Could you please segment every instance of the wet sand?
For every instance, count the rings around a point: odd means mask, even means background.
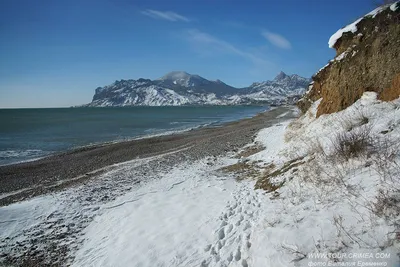
[[[194,160],[209,156],[216,156],[225,154],[230,151],[236,151],[253,140],[256,133],[261,129],[293,117],[292,107],[281,107],[256,115],[255,117],[225,124],[223,126],[203,128],[177,134],[99,145],[81,148],[53,155],[36,161],[4,166],[0,166],[0,206],[8,205],[15,202],[59,190],[86,182],[90,179],[95,179],[98,174],[108,171],[116,164],[139,158],[143,158],[172,153],[181,154],[182,160]],[[170,162],[171,167],[179,163],[179,159],[174,162]],[[286,116],[276,118],[280,115],[289,112]]]

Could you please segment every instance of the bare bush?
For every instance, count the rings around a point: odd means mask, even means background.
[[[281,249],[293,255],[294,255],[295,258],[291,261],[294,262],[296,262],[301,261],[301,260],[306,258],[307,257],[307,253],[303,252],[299,250],[298,246],[292,245],[293,246],[285,245],[281,245]]]
[[[399,160],[400,154],[400,140],[391,140],[385,136],[386,137],[378,138],[374,141],[375,152],[373,156],[374,168],[379,174],[383,182],[387,183],[390,182],[393,187],[400,191],[400,164]]]
[[[361,127],[357,129],[350,132],[346,132],[337,134],[333,140],[331,140],[333,146],[334,154],[337,158],[346,160],[347,161],[352,158],[363,156],[367,154],[373,146],[373,140],[370,135],[371,129],[370,127]]]
[[[372,206],[375,214],[379,217],[384,218],[388,220],[390,220],[390,218],[397,218],[400,214],[400,192],[389,192],[386,190],[380,190],[378,196],[377,195],[377,200]]]
[[[356,128],[367,124],[370,122],[369,116],[368,116],[367,112],[361,109],[356,109],[352,115],[350,116],[344,117],[344,118],[339,120],[339,121],[343,128],[347,131],[351,131]]]

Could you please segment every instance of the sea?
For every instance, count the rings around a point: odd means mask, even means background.
[[[219,126],[226,123],[254,116],[258,113],[268,110],[268,106],[190,106],[169,107],[113,107],[91,108],[87,107],[77,108],[53,108],[31,109],[0,109],[0,166],[38,159],[51,154],[80,147],[108,142],[115,142],[175,133],[208,126]]]

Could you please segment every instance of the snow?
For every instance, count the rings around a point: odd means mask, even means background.
[[[250,104],[254,101],[273,102],[277,101],[281,102],[286,101],[289,97],[302,95],[309,80],[305,78],[295,75],[285,76],[285,78],[272,81],[267,81],[260,83],[255,83],[249,87],[244,89],[237,89],[237,92],[230,90],[222,95],[214,86],[216,82],[219,86],[224,85],[221,81],[212,82],[197,75],[192,75],[185,72],[172,72],[154,81],[148,80],[123,80],[104,87],[100,90],[96,90],[95,100],[86,106],[98,106],[102,107],[111,106],[169,106],[192,105],[217,105]],[[187,87],[187,90],[178,90],[170,84],[180,85]],[[203,86],[199,89],[197,86]],[[107,91],[106,95],[103,91]],[[167,81],[167,83],[162,82]]]
[[[53,212],[55,208],[55,201],[49,196],[45,196],[32,199],[28,201],[17,203],[16,204],[0,208],[1,214],[1,221],[2,231],[0,231],[0,239],[3,240],[11,235],[12,233],[19,232],[31,225],[37,223],[37,217],[41,217],[45,215]]]
[[[346,26],[339,30],[331,36],[328,42],[329,48],[333,48],[337,41],[337,40],[341,38],[344,33],[349,32],[355,33],[358,30],[357,25],[360,21],[366,17],[371,17],[373,18],[388,7],[388,5],[384,5],[375,9],[364,16],[358,19],[352,23]],[[395,8],[394,10],[392,9],[396,7],[396,3],[390,6],[390,10],[395,11]]]
[[[332,61],[333,63],[333,60],[330,60],[326,65],[319,69],[317,73],[315,74],[317,75],[331,64]]]
[[[342,37],[343,33],[348,32],[356,33],[355,32],[357,31],[357,27],[356,25],[363,19],[361,18],[339,30],[330,37],[328,44],[329,44],[329,48],[333,48],[337,41],[339,39]]]
[[[368,118],[374,135],[388,129],[393,129],[387,136],[395,140],[400,137],[400,99],[391,103],[377,101],[375,93],[367,92],[352,106],[341,112],[314,118],[320,101],[314,103],[307,114],[294,121],[285,121],[260,131],[253,142],[265,146],[264,150],[241,160],[253,163],[260,168],[272,163],[278,168],[294,158],[300,158],[304,165],[300,165],[297,172],[287,172],[275,178],[276,182],[285,181],[285,185],[277,190],[277,195],[254,189],[254,180],[244,180],[239,183],[229,174],[218,172],[219,167],[238,162],[229,156],[212,160],[211,167],[209,158],[173,169],[156,182],[148,184],[137,191],[129,193],[103,208],[105,212],[94,221],[85,231],[84,243],[78,252],[73,266],[125,266],[133,263],[137,266],[251,266],[259,267],[270,266],[308,266],[316,261],[309,258],[316,253],[340,253],[337,255],[351,255],[364,262],[371,262],[363,258],[357,258],[360,253],[390,253],[390,258],[373,260],[393,267],[398,262],[397,247],[388,245],[388,234],[396,230],[393,225],[371,213],[367,202],[378,195],[378,191],[393,186],[382,183],[379,173],[359,160],[350,161],[346,167],[349,172],[344,173],[342,179],[356,190],[357,195],[352,195],[336,184],[326,184],[320,187],[311,176],[312,172],[308,168],[322,163],[310,155],[310,141],[319,140],[327,154],[332,148],[331,138],[346,130],[342,121],[350,117],[357,124],[357,114],[364,112]],[[325,179],[323,173],[330,173],[336,162],[323,162],[321,179]],[[321,258],[318,262],[333,263],[329,258]],[[345,257],[340,262],[353,262],[353,258]]]
[[[391,5],[390,6],[390,10],[394,12],[395,11],[398,9],[400,4],[398,3],[400,2],[396,2]]]
[[[165,81],[169,81],[176,85],[180,85],[186,87],[193,87],[201,84],[208,83],[209,83],[209,81],[202,77],[198,75],[193,75],[183,71],[173,71],[169,73],[158,79],[157,80]]]
[[[397,254],[399,245],[391,233],[397,232],[398,218],[388,215],[389,221],[370,210],[380,191],[390,194],[397,192],[400,170],[389,164],[385,168],[391,179],[384,178],[378,169],[378,157],[374,154],[366,158],[356,158],[343,162],[334,158],[333,141],[336,135],[368,129],[375,140],[398,141],[400,137],[400,99],[390,102],[378,101],[374,92],[367,92],[354,104],[341,112],[315,117],[316,112],[321,100],[315,101],[307,113],[294,120],[286,120],[260,131],[253,142],[266,148],[246,158],[237,159],[233,153],[217,158],[205,158],[153,174],[158,179],[151,179],[111,201],[89,209],[92,217],[79,240],[73,243],[80,245],[72,252],[75,259],[71,266],[219,266],[287,267],[310,266],[317,261],[310,258],[317,253],[336,253],[340,255],[362,255],[359,253],[390,253],[390,258],[372,259],[345,257],[339,259],[339,263],[351,263],[355,258],[363,262],[381,262],[393,267],[399,260]],[[46,196],[0,208],[2,217],[0,237],[24,238],[23,229],[36,226],[40,220],[51,220],[50,214],[67,208],[85,213],[81,206],[71,206],[58,192],[51,196]],[[274,183],[285,183],[274,192],[268,193],[262,190],[254,190],[255,180],[251,178],[238,182],[235,174],[223,172],[219,168],[239,162],[252,163],[261,175],[267,172],[265,166],[275,166],[273,170],[280,170],[291,161],[299,164],[269,179]],[[114,176],[120,178],[133,176],[132,171],[139,161],[132,161],[121,165],[106,175],[115,183]],[[334,263],[327,257],[318,260],[326,265]],[[366,122],[360,123],[360,115],[368,117]],[[400,155],[397,151],[394,155],[400,161]],[[72,190],[63,196],[74,195]],[[115,191],[121,186],[113,185]]]
[[[346,51],[342,53],[334,59],[336,60],[334,61],[340,61],[344,58],[346,57],[348,52]]]
[[[362,184],[363,190],[358,198],[353,197],[350,202],[346,200],[347,196],[335,187],[324,190],[289,174],[279,178],[290,182],[279,190],[279,198],[269,201],[262,213],[271,215],[264,217],[252,235],[258,237],[252,241],[256,249],[252,251],[253,266],[293,266],[293,260],[297,260],[299,255],[292,251],[298,251],[307,255],[313,253],[339,249],[347,253],[354,253],[362,251],[376,252],[381,250],[376,246],[367,250],[355,247],[347,250],[335,243],[337,239],[337,227],[331,222],[340,216],[345,222],[346,227],[351,234],[370,244],[375,243],[383,244],[386,240],[386,235],[394,229],[378,218],[371,220],[369,216],[373,216],[363,204],[365,200],[377,194],[377,185],[382,186],[379,182],[381,178],[369,168],[355,166],[350,166],[355,169],[353,174],[345,177],[346,181],[353,185]],[[400,109],[392,106],[392,104],[377,101],[375,93],[365,93],[361,99],[351,107],[340,113],[322,116],[316,120],[315,113],[320,101],[316,102],[307,114],[290,125],[282,124],[286,129],[286,138],[290,142],[276,141],[280,134],[274,135],[280,131],[279,127],[262,130],[257,140],[266,146],[266,150],[252,156],[254,161],[262,160],[280,165],[293,157],[304,157],[309,155],[309,144],[305,144],[305,140],[311,141],[320,139],[327,152],[332,144],[329,139],[344,130],[337,124],[346,118],[354,118],[363,107],[370,118],[370,122],[374,127],[373,132],[378,133],[390,125],[400,124]],[[297,266],[309,266],[310,260],[306,258],[299,261]],[[393,266],[399,259],[393,256],[387,266]],[[400,130],[398,126],[397,132],[392,134],[394,139],[399,138]],[[395,254],[396,248],[389,247],[384,250]],[[322,171],[328,172],[332,166],[324,162],[326,169]],[[311,172],[305,171],[304,177],[310,179]],[[352,260],[347,258],[344,262]]]
[[[158,181],[147,185],[134,192],[127,194],[104,208],[109,210],[95,220],[88,228],[86,232],[87,241],[78,253],[74,266],[130,266],[133,262],[138,266],[161,266],[165,264],[172,266],[189,266],[198,261],[199,266],[206,253],[204,249],[214,238],[213,230],[219,226],[215,217],[223,211],[227,202],[232,200],[231,192],[236,191],[238,186],[233,179],[222,179],[214,175],[207,175],[205,161],[197,164],[175,169]]]

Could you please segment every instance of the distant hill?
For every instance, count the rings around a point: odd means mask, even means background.
[[[143,79],[133,80],[120,80],[106,86],[97,88],[95,91],[92,102],[85,106],[101,107],[112,106],[168,106],[191,105],[221,105],[254,104],[259,103],[280,104],[297,98],[303,94],[311,79],[304,78],[297,75],[288,75],[283,72],[279,73],[274,80],[258,83],[254,83],[248,87],[244,88],[237,88],[230,86],[219,80],[213,81],[208,80],[198,75],[194,75],[181,71],[173,71],[156,80]]]

